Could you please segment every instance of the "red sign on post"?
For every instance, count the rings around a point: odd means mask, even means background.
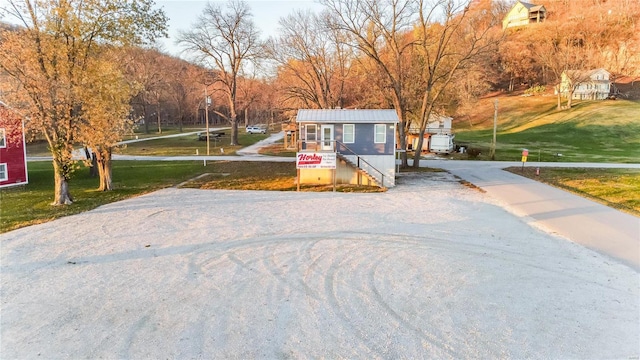
[[[528,149],[523,149],[522,154],[522,156],[528,156]]]
[[[296,163],[297,165],[297,169],[336,169],[336,153],[297,153],[297,159]]]

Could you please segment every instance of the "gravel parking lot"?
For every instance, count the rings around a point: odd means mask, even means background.
[[[386,192],[366,194],[169,189],[101,207],[92,211],[0,235],[1,275],[0,359],[27,358],[269,358],[605,358],[638,359],[640,352],[640,279],[636,270],[574,243],[540,231],[500,207],[481,192],[463,186],[447,173],[399,176],[398,186]]]

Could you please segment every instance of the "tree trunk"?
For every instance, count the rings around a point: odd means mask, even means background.
[[[561,89],[560,85],[557,85],[557,110],[561,110],[562,109],[561,102]]]
[[[91,177],[95,177],[99,176],[97,166],[97,161],[95,153],[92,152],[90,155],[91,159],[90,175]]]
[[[69,170],[71,163],[61,164],[54,159],[53,163],[54,171],[54,200],[52,204],[53,206],[62,205],[68,205],[73,203],[72,195],[70,195],[68,182]]]
[[[238,134],[238,123],[236,115],[232,115],[231,120],[231,125],[232,129],[231,130],[231,141],[230,145],[234,146],[235,145],[239,145]]]
[[[571,90],[568,92],[567,99],[567,107],[569,110],[572,106],[572,99],[574,91],[575,90]]]
[[[147,105],[145,104],[143,104],[143,117],[145,128],[145,134],[149,134],[149,123],[147,115]]]
[[[408,159],[406,151],[407,147],[406,142],[406,131],[405,112],[403,109],[403,105],[399,98],[398,94],[395,92],[393,92],[393,102],[396,113],[399,119],[399,122],[396,130],[397,138],[400,150],[406,150],[400,152],[401,164],[400,166],[404,168],[408,167]]]
[[[108,191],[112,190],[112,174],[111,147],[106,149],[100,149],[96,154],[97,161],[97,165],[100,181],[98,191]]]
[[[158,133],[160,134],[162,133],[161,124],[160,108],[160,104],[158,102],[157,108],[157,112],[156,110],[157,117]]]
[[[420,129],[419,127],[417,150],[414,155],[413,168],[419,168],[419,164],[424,140],[424,135],[426,130],[426,126],[431,113],[433,108],[433,102],[430,103],[429,101],[431,94],[431,89],[432,88],[428,87],[423,96],[420,113]]]

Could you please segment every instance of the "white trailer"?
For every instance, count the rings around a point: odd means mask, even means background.
[[[429,151],[433,153],[440,154],[451,154],[454,150],[454,145],[453,140],[456,135],[450,134],[434,134],[430,136],[429,145]]]

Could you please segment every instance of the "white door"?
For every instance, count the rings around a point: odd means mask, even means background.
[[[333,144],[334,136],[334,126],[332,125],[321,125],[321,132],[322,150],[333,151],[334,151],[334,142]]]

